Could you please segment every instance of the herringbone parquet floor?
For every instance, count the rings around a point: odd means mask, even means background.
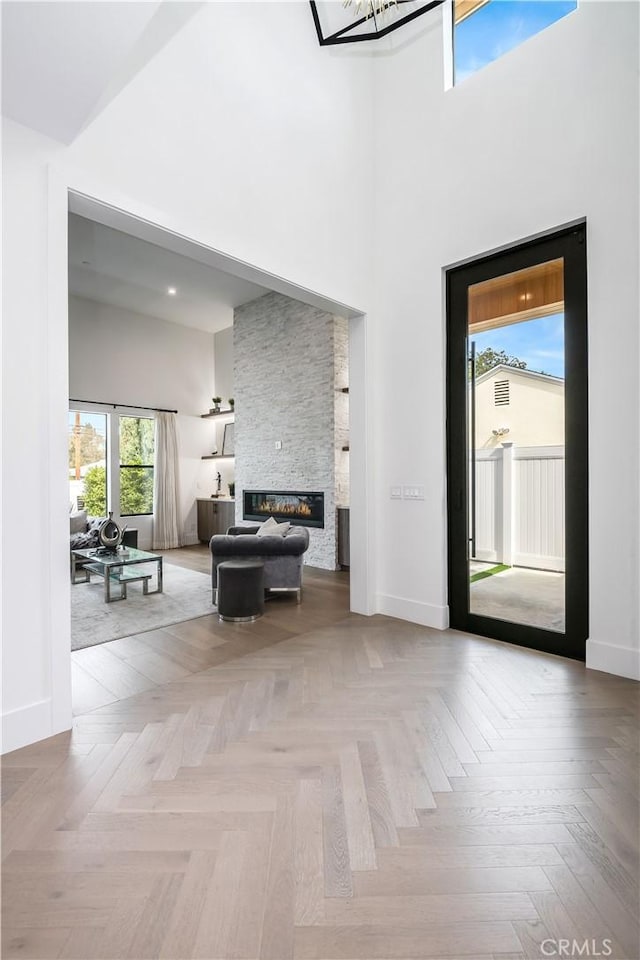
[[[589,943],[590,954],[638,960],[638,787],[637,684],[586,670],[579,664],[452,632],[442,633],[385,618],[346,616],[324,626],[300,620],[301,632],[276,633],[285,606],[268,607],[276,639],[253,648],[241,629],[242,646],[207,668],[78,716],[73,731],[4,758],[3,958],[116,958],[323,960],[399,960],[445,958],[518,960],[548,956],[560,939]]]

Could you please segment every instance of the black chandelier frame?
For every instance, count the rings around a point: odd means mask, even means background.
[[[352,33],[355,29],[371,19],[377,27],[378,20],[375,13],[359,18],[332,34],[325,36],[323,32],[319,14],[315,0],[309,0],[320,46],[324,46],[368,41],[384,37],[401,26],[414,20],[418,17],[443,4],[446,0],[429,0],[407,14],[397,18],[379,29],[363,33]],[[396,6],[400,8],[406,4],[415,2],[415,0],[397,0]]]

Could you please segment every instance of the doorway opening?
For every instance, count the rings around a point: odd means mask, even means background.
[[[74,713],[81,713],[221,661],[221,647],[230,639],[229,656],[235,655],[230,628],[218,625],[211,599],[210,537],[244,521],[242,493],[268,470],[276,483],[323,491],[325,512],[305,557],[305,591],[300,608],[274,589],[264,623],[252,628],[267,631],[270,608],[278,619],[291,615],[301,630],[304,618],[322,613],[328,623],[358,607],[366,567],[355,556],[355,577],[349,576],[350,558],[338,528],[338,513],[348,512],[352,476],[357,490],[363,479],[364,444],[356,443],[355,470],[350,472],[350,432],[359,441],[364,425],[363,315],[352,309],[226,258],[207,247],[113,208],[71,193],[69,226],[70,370],[67,440],[70,511],[90,534],[90,518],[113,510],[115,518],[134,537],[135,564],[141,551],[160,553],[165,564],[141,569],[142,575],[105,607],[105,580],[72,570],[72,600],[84,607],[72,616]],[[123,424],[153,422],[154,412],[178,412],[182,542],[172,553],[154,545],[153,449],[124,457]],[[302,418],[300,397],[289,398],[285,386],[274,395],[273,371],[282,366],[283,350],[274,358],[263,399],[256,392],[260,377],[253,369],[250,398],[245,397],[247,385],[234,371],[255,368],[249,352],[277,351],[279,328],[290,371],[299,345],[298,381],[305,397],[311,394],[303,363],[316,363],[318,350],[307,349],[311,338],[321,339],[326,352],[322,400],[311,405],[314,421],[332,423],[330,436],[311,435]],[[178,603],[188,594],[193,594],[193,616],[169,611],[164,623],[150,616],[165,598]],[[360,497],[356,514],[356,536],[364,526],[359,515],[367,496]],[[138,499],[125,498],[125,480],[132,482]],[[300,456],[303,440],[310,447],[306,456]],[[328,478],[316,476],[327,463]],[[92,614],[103,632],[92,628]],[[299,476],[291,474],[293,456]],[[289,474],[275,474],[289,464]],[[235,326],[243,334],[236,343]],[[328,416],[317,418],[320,406]],[[218,526],[210,530],[212,514]],[[258,415],[259,400],[266,408]]]
[[[584,224],[454,268],[448,272],[448,392],[449,572],[451,626],[583,659],[587,630],[588,579],[587,540],[586,271]]]

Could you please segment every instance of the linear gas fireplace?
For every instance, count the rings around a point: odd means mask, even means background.
[[[243,518],[249,520],[264,520],[271,516],[277,520],[288,521],[297,525],[319,528],[324,528],[324,494],[320,492],[286,491],[256,491],[244,490],[243,495]]]

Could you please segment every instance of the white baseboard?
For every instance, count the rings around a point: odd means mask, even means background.
[[[447,629],[449,622],[449,613],[448,606],[439,606],[388,595],[378,594],[377,601],[378,613],[441,630]]]
[[[587,639],[586,648],[586,664],[587,668],[604,672],[635,680],[640,680],[640,651],[629,648]]]
[[[48,737],[52,735],[52,716],[50,699],[46,699],[6,713],[2,717],[2,754],[7,753]]]

